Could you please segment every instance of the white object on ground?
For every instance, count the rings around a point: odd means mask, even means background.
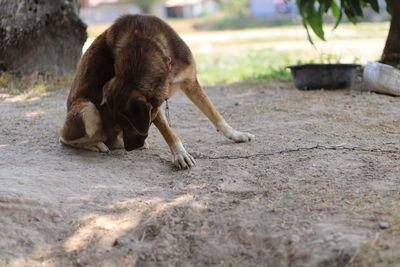
[[[400,96],[400,70],[388,65],[380,63],[374,62],[370,62],[365,66],[363,77],[365,85],[365,90],[388,94],[393,95]]]

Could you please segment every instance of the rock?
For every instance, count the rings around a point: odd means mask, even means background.
[[[298,243],[300,241],[300,237],[299,236],[295,234],[291,234],[288,239],[288,244],[290,245],[296,243]]]
[[[379,228],[382,229],[386,229],[390,228],[390,224],[387,222],[382,221],[380,222],[379,223]]]

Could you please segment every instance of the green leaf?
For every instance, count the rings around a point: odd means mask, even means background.
[[[311,2],[308,0],[296,0],[296,5],[298,6],[300,14],[305,14],[306,6]],[[312,1],[313,3],[313,0]]]
[[[354,14],[349,11],[345,9],[344,12],[351,23],[352,22],[354,24],[356,24],[358,22],[357,18]]]
[[[378,0],[365,0],[365,2],[370,4],[370,5],[374,11],[379,13],[380,10]]]
[[[310,26],[316,35],[321,39],[325,41],[323,26],[323,16],[322,7],[320,6],[318,10],[319,11],[315,10],[315,7],[313,3],[307,5],[307,21]]]
[[[354,5],[353,0],[341,0],[341,2],[342,10],[349,20],[351,22],[355,25],[358,21],[357,16],[357,11]]]
[[[363,16],[363,12],[361,4],[363,3],[363,1],[357,0],[346,0],[350,3],[349,4],[353,11],[356,15],[356,16],[361,17]]]
[[[310,34],[309,29],[305,20],[303,19],[302,18],[302,22],[305,29],[306,29],[308,41],[315,47],[315,45],[312,39]]]
[[[337,28],[341,21],[343,16],[343,12],[341,9],[339,12],[339,17],[338,17],[334,26],[333,29],[334,30]]]
[[[299,13],[302,19],[303,24],[307,32],[308,38],[311,44],[314,44],[310,35],[310,28],[320,39],[325,40],[323,25],[323,14],[328,13],[330,9],[336,21],[333,29],[336,29],[342,20],[343,16],[346,16],[351,23],[356,24],[360,18],[364,16],[363,8],[370,6],[374,11],[378,12],[380,11],[379,0],[296,0],[296,3],[299,9]],[[392,14],[394,1],[400,1],[400,0],[386,0],[388,13]]]
[[[341,11],[338,5],[337,4],[336,0],[333,0],[331,3],[330,8],[332,12],[332,14],[337,21],[338,21],[340,17],[341,19]]]
[[[336,0],[319,0],[320,5],[323,13],[327,13],[331,7],[332,3],[333,2]]]

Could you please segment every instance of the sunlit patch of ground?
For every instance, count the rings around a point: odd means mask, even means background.
[[[186,171],[177,171],[173,166],[169,149],[155,127],[151,127],[149,138],[150,149],[129,152],[118,150],[105,154],[68,148],[59,144],[57,131],[64,121],[67,90],[49,92],[45,94],[2,95],[0,102],[0,228],[8,230],[0,232],[0,265],[51,266],[98,266],[166,265],[321,266],[357,266],[396,265],[400,260],[398,251],[400,231],[399,191],[400,153],[400,98],[353,90],[333,90],[298,91],[291,83],[272,80],[264,80],[205,88],[218,109],[235,128],[256,134],[256,139],[249,143],[235,144],[216,132],[205,117],[180,93],[170,100],[172,126],[182,138],[187,148],[197,159],[197,167]],[[240,156],[236,159],[209,159],[209,157]],[[301,149],[318,145],[335,148]]]

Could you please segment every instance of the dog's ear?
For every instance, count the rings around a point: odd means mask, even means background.
[[[151,122],[151,114],[152,106],[144,100],[142,99],[133,99],[135,100],[129,102],[128,112],[130,119],[131,122],[137,131],[142,135],[147,135]]]
[[[108,103],[111,109],[113,105],[115,100],[114,97],[116,97],[116,94],[122,90],[122,85],[120,81],[116,78],[115,77],[110,80],[103,86],[102,93],[102,100],[100,105],[102,106]]]

